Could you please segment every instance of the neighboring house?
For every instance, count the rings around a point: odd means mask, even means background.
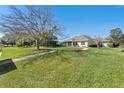
[[[102,47],[108,47],[109,41],[110,40],[102,40],[101,44],[102,42]]]
[[[78,47],[88,47],[93,44],[94,44],[94,43],[93,39],[88,36],[84,35],[80,35],[82,36],[78,36],[65,40],[63,43],[63,45],[67,46]]]
[[[99,42],[99,46],[102,47],[108,47],[109,41],[110,40],[102,39],[104,40],[100,40]],[[96,42],[96,40],[98,44],[98,41],[96,39],[93,39],[94,42]],[[95,43],[95,44],[96,44],[97,43]]]

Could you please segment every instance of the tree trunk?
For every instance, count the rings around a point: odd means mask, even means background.
[[[100,48],[100,42],[97,43],[97,48]]]
[[[99,44],[97,44],[97,48],[100,48]]]
[[[36,40],[36,46],[37,50],[41,49],[39,47],[39,40]]]

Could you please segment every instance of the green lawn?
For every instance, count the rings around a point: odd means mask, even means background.
[[[46,51],[53,50],[53,49],[56,50],[74,50],[75,48],[66,47],[58,48],[44,48],[46,47],[42,48],[40,48],[42,49],[38,51],[37,49],[36,51],[36,47],[31,47],[27,48],[23,47],[3,47],[2,49],[3,53],[1,57],[0,56],[0,60],[6,59],[19,57],[28,55],[37,53]]]
[[[17,70],[12,71],[8,73],[1,75],[0,76],[0,87],[64,87],[62,88],[69,87],[69,88],[76,87],[110,87],[124,87],[124,53],[119,52],[119,49],[107,48],[103,48],[99,49],[93,48],[90,49],[85,51],[81,51],[70,48],[57,48],[55,49],[59,51],[58,52],[53,54],[48,54],[41,57],[38,57],[15,63],[17,67]],[[53,49],[55,48],[51,48],[49,49]]]
[[[32,47],[31,48],[27,48],[13,47],[6,47],[2,48],[3,53],[1,57],[0,56],[0,60],[5,59],[18,57],[27,55],[35,53],[37,53],[36,48]]]

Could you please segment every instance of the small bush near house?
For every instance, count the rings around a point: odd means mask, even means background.
[[[18,42],[16,43],[17,47],[28,47],[32,45],[28,42]]]
[[[117,43],[108,43],[109,48],[110,47],[114,47],[113,48],[119,47],[119,43],[115,44]]]
[[[120,45],[119,48],[124,48],[124,44],[122,45]]]
[[[113,47],[119,47],[119,43],[113,43]]]
[[[113,43],[108,43],[109,48],[110,47],[113,47]]]
[[[120,49],[120,52],[124,52],[124,49]]]
[[[93,45],[89,45],[89,47],[97,47],[97,45],[95,44],[91,44]]]

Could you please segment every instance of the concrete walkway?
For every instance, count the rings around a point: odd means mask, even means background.
[[[33,57],[40,56],[47,54],[50,54],[55,52],[57,51],[51,51],[47,52],[35,54],[30,55],[26,56],[13,59],[12,58],[13,62],[23,61],[22,60],[28,59]]]
[[[0,52],[0,56],[2,56],[2,52]]]
[[[81,50],[88,50],[88,48],[84,48]]]

